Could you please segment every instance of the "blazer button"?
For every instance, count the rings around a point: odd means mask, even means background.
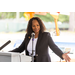
[[[38,54],[35,55],[38,56]]]

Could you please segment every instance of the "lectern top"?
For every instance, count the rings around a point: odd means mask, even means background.
[[[0,52],[0,55],[9,55],[10,56],[11,55],[16,56],[14,55],[19,55],[21,53],[13,52]]]

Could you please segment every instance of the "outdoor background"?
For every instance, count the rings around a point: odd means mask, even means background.
[[[60,12],[58,15],[58,20],[57,22],[59,30],[60,35],[58,37],[56,34],[55,23],[54,19],[50,13],[46,13],[45,15],[41,14],[42,15],[38,14],[34,14],[34,17],[39,17],[41,18],[43,22],[46,27],[46,31],[49,32],[50,32],[50,33],[52,37],[52,38],[57,46],[64,52],[70,51],[70,54],[74,54],[75,52],[75,45],[74,47],[75,43],[75,22],[74,15],[75,17],[75,12]],[[25,12],[0,12],[0,47],[4,44],[9,40],[12,42],[9,44],[1,50],[0,51],[7,52],[14,49],[15,48],[17,48],[22,42],[24,38],[26,33],[26,29],[27,27],[28,21],[24,15]],[[49,50],[50,55],[51,55],[52,51],[53,50]],[[56,60],[59,58],[55,59],[57,58],[52,58]]]
[[[25,36],[27,26],[28,22],[24,16],[24,12],[4,12],[0,12],[0,36],[1,34],[0,39],[0,46],[1,46],[6,42],[9,40],[11,40],[11,43],[8,45],[3,49],[1,50],[5,51],[8,51],[13,49],[14,48],[15,48],[21,43]],[[58,27],[60,30],[60,36],[62,33],[66,33],[63,35],[67,34],[67,35],[71,33],[72,36],[72,32],[74,35],[74,31],[69,31],[69,25],[70,27],[69,22],[69,18],[70,14],[67,13],[66,15],[64,14],[59,14],[58,23]],[[48,13],[45,15],[39,15],[35,14],[34,16],[40,17],[43,21],[44,25],[45,25],[48,32],[52,33],[53,37],[54,36],[56,35],[55,30],[55,25],[54,18]],[[19,13],[19,15],[17,14]]]
[[[0,32],[18,32],[22,30],[26,30],[28,21],[26,21],[26,19],[24,15],[24,12],[0,12]],[[35,14],[33,15],[39,17],[43,20],[43,21],[47,29],[48,30],[56,28],[55,27],[54,18],[50,15],[52,14],[48,13],[45,15],[41,14],[43,15]],[[58,24],[59,29],[64,30],[64,29],[67,30],[69,29],[69,16],[70,12],[66,12],[68,13],[60,14],[59,13]],[[64,14],[65,14],[65,15],[64,16]]]

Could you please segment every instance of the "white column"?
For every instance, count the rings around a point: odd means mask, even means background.
[[[75,31],[75,12],[70,12],[69,21],[69,30],[71,31]]]
[[[18,22],[20,15],[20,13],[18,12],[16,12],[16,19]]]

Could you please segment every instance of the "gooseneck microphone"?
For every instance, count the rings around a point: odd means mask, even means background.
[[[11,42],[10,40],[8,41],[0,47],[0,51],[1,50]]]
[[[32,40],[32,55],[31,53],[32,58],[32,62],[34,62],[34,51],[35,53],[34,47],[34,43],[35,33],[33,33],[31,34]]]
[[[34,31],[31,35],[31,36],[34,41],[35,35]]]

